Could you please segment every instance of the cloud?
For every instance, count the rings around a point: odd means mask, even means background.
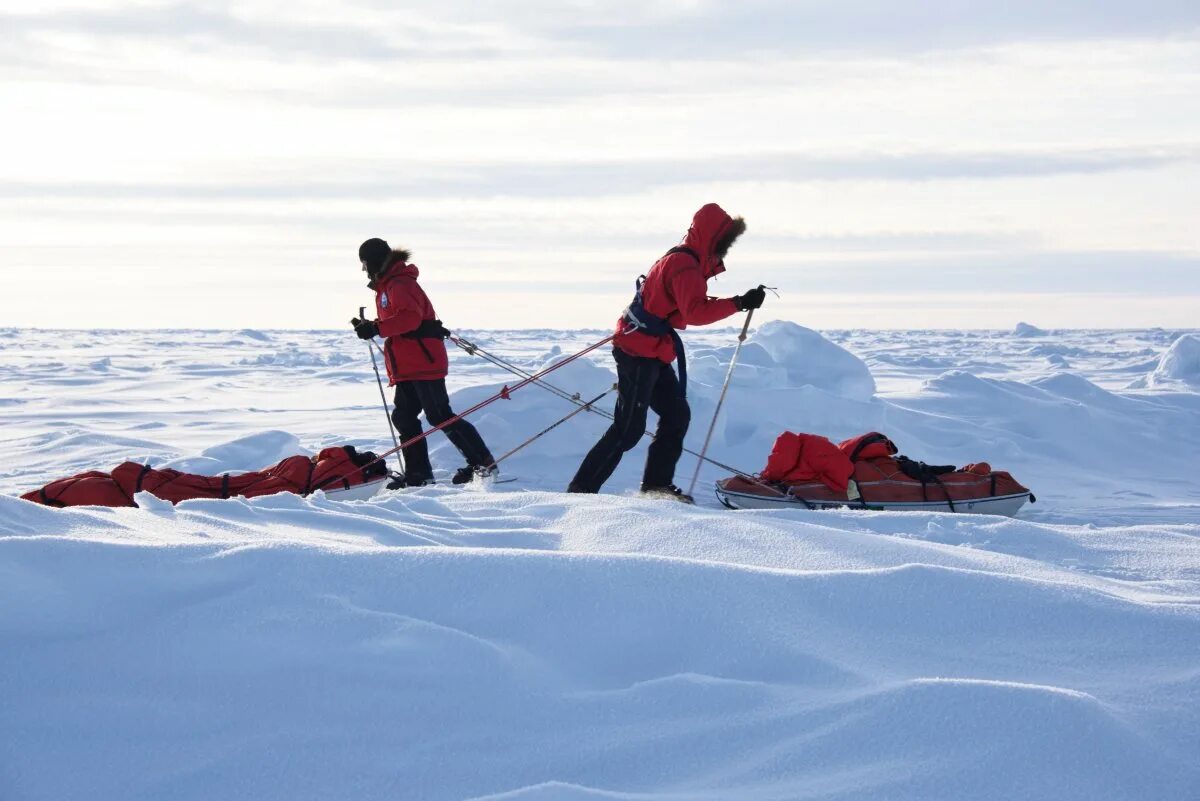
[[[709,2],[682,9],[666,22],[638,20],[553,27],[551,35],[585,43],[611,56],[632,56],[652,52],[663,58],[711,58],[723,53],[762,51],[797,54],[817,51],[896,52],[953,49],[1018,41],[1189,36],[1200,32],[1200,5],[1192,0],[1149,0],[1135,4],[1118,0],[1007,0],[1003,2],[971,2],[967,0],[923,0],[919,3],[890,0],[842,0],[834,4],[817,0],[746,0],[736,3]]]
[[[293,60],[378,62],[414,59],[492,59],[519,49],[521,38],[476,25],[434,21],[414,13],[405,14],[400,25],[389,24],[389,19],[350,13],[307,20],[294,9],[280,8],[273,14],[269,4],[240,4],[236,10],[213,4],[175,2],[167,4],[0,14],[0,29],[10,52],[4,57],[30,61],[30,53],[45,51],[47,44],[56,50],[88,52],[97,49],[109,50],[114,63],[137,55],[129,49],[137,45],[168,45],[183,56],[183,51],[221,51]],[[48,69],[54,68],[58,60],[47,56],[41,63]]]
[[[148,199],[211,200],[218,199],[279,200],[364,198],[364,185],[387,186],[389,192],[433,197],[594,197],[647,192],[659,187],[721,183],[801,183],[821,181],[911,181],[999,179],[1154,169],[1177,164],[1200,163],[1200,144],[1147,147],[1007,151],[837,154],[796,153],[709,156],[704,158],[506,163],[465,162],[415,165],[397,158],[393,163],[329,162],[314,161],[305,168],[306,178],[283,180],[268,177],[231,179],[216,175],[203,182],[78,182],[72,181],[0,182],[0,197],[24,199]],[[336,179],[311,176],[338,175]]]
[[[374,62],[444,58],[490,60],[525,56],[642,61],[722,61],[763,53],[795,58],[824,53],[897,54],[974,47],[1024,41],[1194,37],[1200,34],[1200,5],[1192,0],[1145,0],[1137,4],[1118,0],[1011,0],[1001,3],[936,0],[902,3],[891,0],[844,0],[835,4],[813,0],[743,0],[739,2],[560,2],[556,0],[500,0],[483,4],[470,0],[428,0],[403,4],[344,1],[337,5],[259,0],[234,4],[179,2],[58,7],[0,14],[6,50],[39,44],[56,35],[89,36],[111,41],[169,43],[176,47],[242,49],[280,58]]]

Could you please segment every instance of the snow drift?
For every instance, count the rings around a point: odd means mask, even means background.
[[[557,493],[608,420],[583,413],[501,467],[518,482],[460,490],[441,485],[356,503],[292,496],[170,504],[139,494],[140,509],[51,509],[0,496],[0,798],[7,799],[673,799],[1190,799],[1200,784],[1200,672],[1200,490],[1193,477],[1200,437],[1200,395],[1172,371],[1172,391],[1125,389],[1173,344],[1166,332],[1048,332],[1037,344],[1008,332],[813,332],[778,323],[750,340],[713,440],[714,457],[758,470],[780,430],[812,430],[837,438],[885,429],[905,451],[941,463],[986,458],[1017,473],[1039,493],[1039,504],[1015,520],[922,513],[722,511],[703,493],[696,509],[632,498],[643,453],[632,451],[600,497]],[[63,474],[132,459],[223,470],[259,468],[263,453],[314,452],[339,441],[374,449],[388,439],[366,349],[352,335],[323,332],[58,332],[53,338],[16,331],[0,352],[0,487],[13,494]],[[498,454],[572,410],[572,404],[533,386],[487,408],[475,421]],[[599,339],[607,332],[491,332],[472,339],[532,370]],[[697,362],[691,447],[703,437],[734,337],[728,329],[685,333]],[[455,353],[452,387],[460,409],[515,381],[481,360]],[[553,373],[553,381],[586,398],[612,385],[611,360],[600,354]],[[290,349],[322,355],[321,364],[239,364]],[[443,437],[433,439],[434,464],[442,477],[458,463]],[[839,366],[838,379],[802,372],[808,362]],[[1055,353],[1069,359],[1070,373],[1046,362]]]
[[[1182,335],[1176,339],[1159,360],[1153,371],[1148,374],[1139,386],[1172,388],[1181,385],[1193,388],[1200,388],[1200,335]]]

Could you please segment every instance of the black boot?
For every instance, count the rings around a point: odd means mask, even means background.
[[[694,504],[695,502],[693,497],[685,493],[673,484],[669,484],[664,486],[651,486],[644,484],[641,487],[641,494],[645,497],[659,499],[666,499],[673,500],[687,504]]]
[[[494,466],[486,467],[478,467],[467,465],[458,469],[452,478],[452,484],[459,485],[469,483],[477,479],[482,479],[493,476],[498,475],[498,467]]]
[[[389,473],[390,480],[386,486],[387,490],[394,490],[431,485],[436,483],[432,477],[414,476],[412,478],[396,473]]]

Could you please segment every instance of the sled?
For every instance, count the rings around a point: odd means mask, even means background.
[[[388,482],[388,477],[384,476],[345,488],[340,487],[322,490],[328,500],[345,501],[352,501],[367,500],[382,491]]]
[[[736,475],[718,480],[715,486],[716,498],[729,509],[777,509],[784,508],[827,509],[841,508],[886,511],[911,511],[964,513],[1014,516],[1026,502],[1037,502],[1031,491],[1015,480],[1009,472],[994,470],[984,461],[957,468],[952,465],[931,465],[899,455],[896,445],[880,432],[870,432],[834,445],[830,440],[816,434],[784,432],[776,441],[765,468],[758,476]]]
[[[728,509],[858,509],[876,511],[901,511],[946,512],[1015,516],[1022,507],[1033,499],[1033,495],[1028,489],[1008,494],[953,500],[953,507],[948,500],[877,501],[843,498],[824,498],[819,496],[828,492],[823,484],[794,485],[790,486],[774,485],[766,486],[737,476],[717,480],[715,487],[716,498]],[[868,497],[871,491],[871,484],[865,488]]]

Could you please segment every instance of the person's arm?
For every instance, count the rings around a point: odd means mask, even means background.
[[[382,310],[378,325],[379,334],[384,337],[398,336],[409,333],[417,329],[422,321],[422,314],[413,297],[410,293],[402,291],[398,282],[392,281],[382,289],[387,292],[389,303],[387,307]]]
[[[707,295],[707,285],[698,268],[684,268],[676,271],[670,277],[671,294],[677,304],[679,320],[675,327],[682,328],[688,325],[707,325],[727,318],[738,312],[738,306],[732,298],[712,298]]]

